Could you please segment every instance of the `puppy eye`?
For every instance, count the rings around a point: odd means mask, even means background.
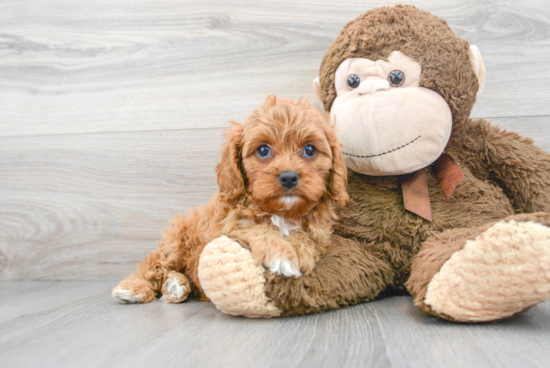
[[[403,72],[399,70],[394,70],[390,72],[388,76],[388,80],[391,86],[397,87],[402,86],[405,80],[405,76]]]
[[[353,74],[349,75],[347,80],[347,84],[350,89],[354,89],[358,87],[359,86],[361,81],[360,80],[359,76],[356,74]]]
[[[264,144],[259,147],[256,152],[257,152],[257,155],[262,159],[264,159],[270,156],[271,155],[271,151],[270,147]]]
[[[315,156],[317,151],[316,152],[316,148],[313,145],[309,144],[305,146],[303,152],[305,157],[311,158]]]

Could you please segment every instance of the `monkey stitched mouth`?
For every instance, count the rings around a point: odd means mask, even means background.
[[[373,155],[368,155],[364,156],[356,155],[348,153],[342,151],[343,155],[359,158],[369,158],[376,157],[391,153],[401,149],[413,143],[422,137],[420,135],[411,141],[401,146],[385,152]]]

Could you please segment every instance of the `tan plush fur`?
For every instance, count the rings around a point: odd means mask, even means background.
[[[469,59],[469,44],[455,35],[444,20],[411,6],[401,6],[373,9],[347,24],[325,55],[320,70],[321,98],[328,112],[335,97],[334,74],[340,63],[351,56],[375,60],[387,58],[392,51],[399,50],[422,65],[420,86],[435,91],[445,99],[452,111],[454,129],[445,151],[460,165],[465,177],[447,201],[430,165],[426,170],[434,222],[429,222],[412,213],[405,211],[399,177],[379,177],[362,175],[352,171],[348,173],[350,201],[338,211],[339,220],[335,227],[331,248],[321,257],[311,274],[298,278],[287,278],[266,272],[265,294],[283,315],[295,315],[331,309],[386,296],[411,292],[416,305],[423,311],[446,319],[466,321],[487,321],[510,316],[510,310],[502,298],[485,301],[493,309],[491,313],[481,309],[469,316],[446,314],[452,307],[440,308],[447,302],[457,304],[447,295],[439,299],[435,309],[425,302],[428,285],[450,258],[464,250],[464,246],[499,221],[534,222],[544,229],[550,227],[550,155],[533,145],[533,141],[490,125],[487,121],[468,119],[479,85]],[[547,287],[550,283],[542,263],[550,253],[550,242],[541,238],[536,255],[529,256],[534,276],[529,279],[530,288],[543,291],[530,300],[531,304],[550,297]],[[506,267],[506,263],[495,257],[491,247],[480,247],[479,263],[486,256],[494,258],[497,267]],[[487,232],[491,244],[504,244],[509,237],[506,232]],[[473,274],[464,295],[472,295],[485,280]],[[520,252],[532,246],[533,237],[519,237],[514,247]],[[476,260],[466,254],[456,258],[469,261],[474,270]],[[216,305],[238,303],[234,299],[217,301]],[[511,286],[517,281],[512,277],[505,281]],[[508,286],[501,283],[499,287],[504,294]],[[517,298],[518,294],[509,296],[510,300]],[[534,231],[528,225],[525,231]]]
[[[537,222],[529,221],[519,222],[513,220],[498,222],[473,239],[467,241],[461,251],[455,252],[433,277],[428,285],[424,303],[437,313],[452,316],[453,320],[472,322],[502,319],[516,314],[526,308],[545,300],[550,293],[550,253],[547,248],[550,243],[550,228]]]
[[[207,280],[224,280],[219,283],[205,283],[201,285],[211,301],[216,304],[220,301],[219,309],[226,314],[237,315],[245,315],[252,318],[257,317],[274,317],[279,316],[281,312],[266,298],[264,289],[265,279],[263,275],[265,268],[254,260],[250,252],[239,244],[225,236],[221,236],[210,243],[205,248],[201,255],[198,270],[199,278]],[[227,300],[234,301],[234,303],[224,304]]]
[[[329,247],[336,206],[343,205],[348,198],[346,191],[346,171],[333,126],[329,125],[327,115],[323,116],[304,99],[296,101],[269,96],[264,103],[249,116],[243,125],[235,123],[227,135],[227,140],[217,172],[219,190],[205,207],[176,216],[164,232],[159,247],[148,255],[137,267],[136,273],[123,280],[113,291],[113,296],[124,302],[151,302],[161,291],[164,302],[179,302],[185,300],[191,291],[202,299],[206,299],[197,278],[199,256],[207,243],[224,234],[238,240],[244,246],[250,249],[257,262],[268,265],[285,260],[306,275],[314,269],[317,260]],[[279,173],[291,170],[300,176],[295,188],[286,189],[279,181]],[[269,146],[272,153],[266,158],[259,157],[256,150],[263,145]],[[317,148],[314,157],[304,155],[304,147],[309,144]],[[286,227],[278,227],[276,219]],[[292,198],[290,202],[284,196]]]

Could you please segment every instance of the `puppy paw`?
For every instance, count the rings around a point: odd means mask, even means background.
[[[315,258],[312,254],[308,253],[298,254],[299,259],[299,263],[301,272],[305,275],[309,275],[313,270],[316,264],[316,262]]]
[[[292,245],[285,241],[276,242],[272,241],[268,246],[252,248],[252,253],[255,259],[261,260],[261,263],[272,273],[279,275],[283,275],[287,277],[298,277],[302,276],[300,269],[300,260]]]
[[[170,271],[162,287],[161,291],[162,295],[161,300],[166,303],[178,303],[182,302],[187,299],[191,291],[190,283],[186,276],[180,273],[174,271]]]
[[[112,297],[120,302],[124,304],[147,303],[156,300],[151,284],[145,280],[136,277],[132,275],[117,286],[112,291]]]
[[[293,276],[298,277],[302,276],[299,267],[289,259],[283,259],[276,256],[268,261],[264,261],[265,266],[269,269],[271,273],[274,273],[278,275],[283,275],[287,277],[291,277]]]

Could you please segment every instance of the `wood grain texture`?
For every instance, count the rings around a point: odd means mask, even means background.
[[[206,203],[216,189],[214,168],[218,158],[222,132],[231,119],[242,120],[270,93],[295,98],[309,93],[323,54],[343,25],[369,8],[395,3],[391,1],[279,1],[228,1],[119,0],[115,1],[55,0],[38,1],[20,0],[0,2],[0,280],[47,279],[117,279],[132,271],[136,263],[155,246],[165,225],[175,213]],[[550,77],[550,10],[543,0],[515,1],[422,0],[413,3],[446,19],[457,34],[477,45],[483,54],[488,72],[486,87],[472,115],[491,118],[494,123],[534,138],[536,144],[550,151],[549,84],[541,82]]]
[[[550,342],[550,302],[540,304],[523,316],[495,324],[455,324],[420,314],[408,297],[395,297],[330,312],[299,317],[267,320],[253,320],[223,315],[210,303],[191,301],[174,305],[158,302],[142,305],[121,305],[110,298],[109,290],[113,283],[102,281],[33,281],[29,282],[0,282],[0,360],[5,367],[134,367],[139,366],[246,367],[392,367],[466,367],[471,368],[546,367],[550,354],[546,347]]]
[[[222,127],[228,119],[244,119],[266,95],[273,93],[292,98],[312,94],[311,82],[316,76],[322,56],[343,25],[368,9],[382,5],[393,5],[395,1],[280,1],[243,1],[99,0],[90,2],[85,0],[3,1],[0,8],[0,136],[172,129],[207,127]],[[477,45],[484,56],[487,72],[486,88],[473,112],[475,117],[550,116],[550,104],[542,103],[550,93],[550,85],[543,82],[550,78],[550,10],[545,0],[517,1],[432,1],[412,1],[412,3],[445,18],[458,35]]]
[[[495,324],[457,325],[420,314],[407,297],[396,297],[321,314],[273,320],[249,320],[220,314],[211,303],[120,305],[110,299],[109,290],[157,243],[162,229],[175,213],[206,203],[216,189],[214,169],[228,120],[243,120],[269,93],[294,99],[306,94],[318,105],[310,90],[323,54],[345,23],[374,6],[393,5],[395,1],[333,0],[282,1],[84,0],[7,0],[0,2],[0,280],[56,280],[109,279],[101,281],[0,281],[0,365],[8,367],[107,367],[111,366],[274,367],[546,367],[550,358],[550,302],[540,304],[522,316]],[[446,19],[457,34],[480,47],[487,70],[487,83],[471,115],[534,138],[536,145],[550,151],[550,85],[544,82],[550,77],[550,8],[545,0],[514,1],[424,0],[410,2]]]
[[[0,234],[0,253],[4,261],[0,268],[0,274],[5,279],[78,279],[119,278],[132,271],[144,255],[155,248],[162,230],[175,214],[206,203],[217,188],[214,169],[219,156],[223,129],[203,130],[85,134],[72,136],[69,140],[66,135],[32,136],[0,138]]]
[[[471,324],[450,323],[437,318],[421,314],[412,303],[404,298],[391,298],[384,301],[384,309],[370,302],[364,305],[376,314],[390,355],[394,362],[406,362],[406,366],[415,367],[548,367],[549,353],[547,347],[550,337],[550,302],[539,304],[522,316],[505,320],[497,323]]]
[[[205,205],[217,188],[214,169],[219,157],[223,128],[188,130],[129,132],[35,136],[0,137],[0,277],[7,280],[52,279],[57,280],[119,278],[131,272],[144,255],[156,247],[161,232],[171,218],[178,212],[187,212],[189,207]],[[497,125],[531,136],[540,147],[550,151],[550,131],[545,128],[550,122],[550,118],[495,119]]]

